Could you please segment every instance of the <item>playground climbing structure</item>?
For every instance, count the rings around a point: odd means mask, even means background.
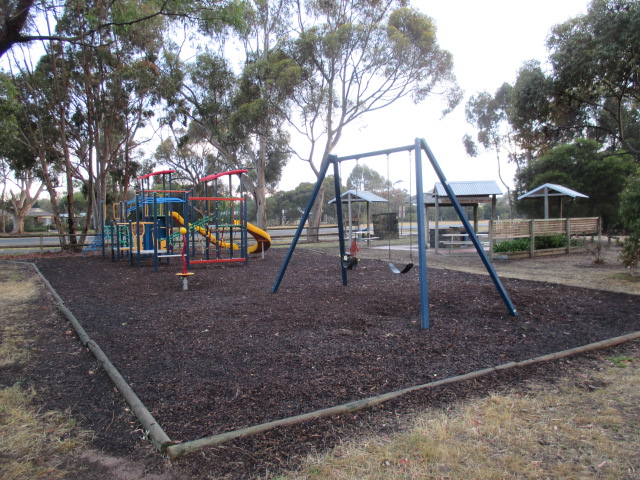
[[[240,195],[232,196],[234,189],[233,179],[245,174],[248,170],[235,170],[206,176],[200,180],[204,187],[204,196],[195,196],[193,190],[179,190],[173,188],[172,175],[176,170],[162,170],[138,177],[136,181],[134,198],[113,205],[113,219],[108,223],[103,224],[101,232],[86,251],[102,251],[104,257],[110,247],[112,261],[128,259],[131,264],[140,266],[145,259],[151,258],[156,272],[162,262],[169,264],[173,257],[182,257],[183,249],[186,263],[211,263],[248,262],[248,253],[264,253],[272,243],[268,233],[247,222],[247,199],[240,180],[237,190]],[[228,190],[222,196],[219,182],[224,178],[228,179]],[[248,245],[248,232],[257,241],[252,245]],[[180,228],[186,229],[186,234],[181,234]]]

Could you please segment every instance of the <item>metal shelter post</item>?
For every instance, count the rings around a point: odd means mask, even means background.
[[[427,155],[435,171],[449,198],[473,243],[495,285],[509,312],[513,316],[517,316],[518,314],[508,294],[496,272],[492,264],[489,260],[466,216],[463,211],[461,206],[445,177],[428,145],[424,139],[421,139],[422,148]]]

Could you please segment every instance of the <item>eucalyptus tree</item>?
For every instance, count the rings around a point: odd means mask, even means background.
[[[502,161],[501,156],[502,151],[506,150],[507,160],[516,161],[517,153],[513,140],[513,133],[509,121],[507,113],[509,105],[509,98],[512,87],[506,82],[492,95],[485,91],[472,96],[468,101],[465,108],[466,121],[477,129],[476,141],[486,150],[490,150],[495,153],[498,169],[498,176],[507,191],[511,218],[513,218],[513,202],[509,185],[502,177],[501,165]],[[478,153],[478,149],[475,141],[468,134],[463,137],[463,143],[468,155],[475,157]]]
[[[216,150],[206,140],[206,134],[199,124],[192,122],[187,129],[179,127],[171,129],[171,137],[164,138],[155,151],[154,158],[157,162],[176,170],[173,178],[177,181],[186,184],[195,186],[196,195],[202,194],[200,179],[208,174],[222,170],[218,167]]]
[[[196,139],[186,138],[196,134],[203,148],[205,144],[214,149],[209,156],[216,168],[248,168],[249,174],[241,177],[247,191],[252,192],[257,208],[257,224],[262,227],[266,226],[266,192],[277,185],[289,154],[289,137],[283,125],[289,99],[300,75],[300,70],[283,49],[284,40],[287,36],[287,22],[292,12],[289,0],[266,1],[258,0],[246,4],[243,26],[236,25],[236,44],[239,55],[233,59],[224,51],[220,42],[211,44],[196,53],[194,61],[187,63],[180,58],[175,48],[165,56],[165,67],[167,78],[173,78],[173,90],[168,90],[165,124],[173,127],[177,121],[188,127],[183,142],[194,144]]]
[[[238,81],[238,87],[233,102],[233,111],[230,118],[231,134],[230,138],[235,141],[238,154],[250,170],[250,175],[244,180],[253,195],[256,205],[258,226],[265,228],[267,224],[266,192],[269,187],[274,188],[280,180],[283,168],[289,157],[289,135],[284,126],[295,87],[301,82],[302,70],[286,51],[286,41],[290,34],[290,22],[294,4],[293,0],[253,0],[253,13],[248,19],[248,29],[239,37],[244,48],[245,62]]]
[[[524,63],[518,72],[515,84],[510,90],[506,106],[506,112],[514,143],[518,149],[518,153],[509,158],[517,163],[518,170],[526,166],[539,154],[563,140],[571,138],[562,134],[564,129],[551,127],[557,119],[553,105],[553,83],[551,78],[546,75],[538,61],[529,61]]]
[[[103,5],[120,12],[121,16],[106,19],[100,16],[91,16],[90,28],[72,33],[66,32],[38,31],[36,21],[41,15],[60,17],[71,2],[55,0],[5,0],[0,13],[0,58],[16,45],[29,45],[35,42],[51,41],[98,47],[105,44],[95,43],[96,38],[100,38],[101,31],[109,31],[116,27],[126,28],[141,23],[162,18],[192,25],[204,33],[218,33],[228,25],[242,23],[244,12],[244,2],[240,0],[163,0],[114,0]],[[97,5],[103,2],[85,2]]]
[[[547,44],[550,51],[551,75],[554,87],[553,98],[554,106],[559,119],[555,122],[558,128],[570,128],[576,137],[582,136],[596,139],[612,150],[622,148],[632,153],[636,158],[640,158],[640,119],[638,108],[640,96],[640,3],[636,0],[593,0],[585,14],[554,27]]]
[[[20,65],[25,83],[23,102],[33,110],[47,110],[41,114],[51,127],[44,130],[38,126],[32,128],[29,136],[33,149],[43,150],[48,143],[57,147],[57,162],[66,186],[69,242],[73,244],[77,243],[75,218],[77,213],[73,202],[74,182],[80,181],[88,197],[89,205],[82,233],[86,234],[92,218],[98,220],[105,201],[110,168],[114,165],[129,163],[137,132],[149,118],[156,73],[151,59],[161,43],[161,21],[138,23],[131,26],[108,30],[104,28],[94,31],[92,25],[98,22],[107,23],[109,19],[122,18],[124,13],[98,2],[75,1],[66,3],[60,15],[49,19],[48,25],[58,35],[81,36],[88,41],[81,45],[50,40],[35,69],[30,69],[26,62]],[[51,178],[46,181],[53,205],[57,205],[56,197],[56,179]],[[43,151],[39,156],[44,171],[48,171],[49,156]],[[130,2],[130,8],[136,7],[135,2]],[[128,183],[127,172],[123,183]]]
[[[345,128],[368,113],[385,108],[401,99],[408,97],[417,103],[434,93],[440,93],[446,100],[445,114],[459,103],[461,94],[452,71],[453,63],[451,54],[438,46],[435,26],[431,18],[409,6],[406,0],[340,0],[329,2],[318,0],[298,1],[300,16],[298,37],[294,45],[295,58],[307,73],[295,97],[296,110],[290,124],[309,141],[305,152],[298,151],[297,155],[309,164],[315,174],[319,174],[319,162],[332,152],[341,138]],[[319,227],[325,192],[322,187],[309,220],[311,227]],[[317,240],[318,236],[312,234],[309,240]]]
[[[156,158],[178,170],[178,174],[197,183],[202,176],[218,171],[240,167],[233,148],[229,144],[229,118],[231,114],[231,105],[236,87],[236,79],[231,63],[220,53],[216,53],[208,48],[196,54],[193,62],[186,62],[181,58],[175,46],[164,50],[163,75],[165,87],[163,92],[166,106],[161,121],[162,127],[171,134],[164,139],[156,153]]]
[[[352,170],[347,179],[347,188],[362,191],[369,191],[379,193],[386,192],[391,183],[375,170],[366,165],[357,164]]]
[[[0,72],[0,172],[3,186],[1,200],[5,203],[5,194],[7,198],[5,206],[10,209],[13,217],[13,233],[24,233],[24,221],[29,211],[44,188],[36,156],[27,147],[20,137],[21,125],[25,123],[25,112],[20,103],[20,93],[10,75]]]

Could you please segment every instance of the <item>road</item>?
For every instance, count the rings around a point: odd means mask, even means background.
[[[42,236],[42,240],[40,237],[20,237],[0,238],[0,254],[12,254],[38,252],[41,250],[41,244],[44,251],[58,251],[60,244],[59,238],[56,236]],[[90,236],[86,238],[85,243],[91,243],[94,237]]]

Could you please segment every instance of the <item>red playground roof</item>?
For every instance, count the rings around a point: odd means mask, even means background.
[[[204,177],[200,179],[200,182],[206,182],[212,180],[214,180],[220,177],[230,175],[240,175],[248,172],[248,170],[246,169],[236,169],[238,170],[233,170],[225,172],[213,174]]]
[[[153,172],[139,177],[138,176],[137,181],[139,181],[152,176],[168,174],[174,173],[177,170],[164,170],[162,171]]]

